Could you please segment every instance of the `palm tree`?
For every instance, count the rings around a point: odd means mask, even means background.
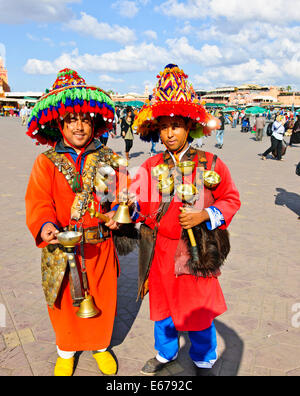
[[[289,84],[286,88],[286,89],[289,93],[292,89],[292,88]]]

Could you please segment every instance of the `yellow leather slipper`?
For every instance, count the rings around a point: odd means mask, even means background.
[[[92,355],[95,359],[97,363],[99,369],[103,374],[108,375],[112,375],[116,374],[117,370],[117,365],[115,360],[110,352],[107,351],[103,352],[99,352]]]
[[[74,367],[74,357],[73,357],[69,359],[64,359],[60,357],[58,357],[54,371],[54,375],[57,376],[72,376]]]

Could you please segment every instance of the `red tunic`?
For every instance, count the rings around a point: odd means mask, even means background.
[[[154,258],[152,264],[149,277],[150,318],[155,321],[159,321],[171,316],[177,330],[182,331],[198,331],[208,328],[211,324],[214,318],[227,310],[224,298],[218,279],[214,277],[206,278],[189,275],[175,276],[174,271],[174,256],[182,231],[178,217],[183,203],[174,198],[171,203],[167,212],[160,221]],[[154,229],[156,214],[161,202],[157,190],[157,181],[151,177],[151,168],[163,163],[163,154],[158,154],[145,162],[140,169],[132,186],[138,195],[142,215],[147,216],[146,224]],[[226,229],[240,206],[239,194],[234,184],[227,166],[218,158],[215,170],[221,177],[222,181],[213,192],[214,200],[214,206],[222,212],[226,223],[221,228]],[[205,153],[208,161],[207,169],[211,168],[213,154]],[[197,154],[193,160],[197,163]]]
[[[93,296],[95,304],[100,311],[99,315],[93,318],[85,319],[76,316],[77,308],[73,307],[68,277],[64,278],[62,287],[53,309],[48,307],[50,317],[56,336],[56,344],[61,350],[68,351],[96,350],[108,347],[111,339],[116,311],[117,291],[118,262],[112,238],[96,245],[84,244],[84,250],[90,294]],[[39,248],[47,245],[40,238],[40,227],[46,222],[52,222],[61,227],[68,226],[70,217],[70,209],[74,200],[75,196],[64,176],[57,168],[45,155],[41,154],[35,161],[29,182],[25,199],[26,203],[27,224]],[[92,219],[88,212],[83,216],[83,228],[97,226],[97,219]],[[123,175],[116,181],[120,186],[120,190],[127,185],[127,176]]]

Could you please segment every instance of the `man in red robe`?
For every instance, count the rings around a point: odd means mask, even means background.
[[[168,65],[158,77],[159,81],[150,105],[144,107],[136,119],[134,125],[143,140],[147,141],[160,139],[168,151],[150,158],[142,165],[131,187],[137,198],[140,220],[157,234],[154,253],[148,267],[140,269],[140,278],[139,293],[142,299],[149,289],[150,319],[155,322],[155,341],[156,357],[149,360],[142,369],[143,374],[152,375],[173,362],[178,357],[178,331],[188,331],[191,343],[190,355],[196,367],[203,371],[211,369],[217,358],[217,345],[216,332],[213,320],[227,310],[222,291],[218,279],[220,272],[219,268],[228,254],[229,248],[226,231],[234,215],[240,207],[239,195],[227,167],[221,159],[208,152],[196,151],[190,144],[198,126],[204,133],[209,134],[209,126],[215,127],[214,121],[199,104],[195,103],[193,92],[186,83],[186,75],[175,65]],[[183,208],[183,203],[170,188],[169,202],[164,197],[164,193],[159,187],[159,180],[154,179],[158,172],[154,172],[165,163],[170,172],[165,180],[172,185],[172,179],[176,187],[176,175],[173,171],[187,161],[194,164],[194,169],[187,182],[191,183],[195,182],[199,168],[208,171],[212,169],[218,177],[215,185],[209,185],[204,171],[204,181],[209,188],[205,187],[192,208]],[[192,238],[189,243],[183,237],[182,230],[192,230],[198,245],[198,259],[193,257]],[[141,256],[140,261],[143,267],[145,258]],[[188,258],[195,266],[187,265]],[[146,235],[141,230],[141,236]]]
[[[111,353],[107,349],[110,344],[116,312],[117,294],[117,279],[119,272],[119,264],[112,237],[112,230],[116,230],[119,226],[112,218],[115,212],[111,210],[115,204],[118,189],[127,187],[127,171],[117,167],[115,171],[115,184],[110,189],[111,199],[104,199],[109,196],[100,189],[97,183],[98,172],[103,166],[107,168],[111,162],[115,161],[117,156],[96,138],[101,132],[110,129],[114,114],[114,106],[108,95],[99,89],[88,87],[83,79],[73,70],[65,69],[59,73],[51,91],[43,96],[32,113],[27,134],[42,144],[48,144],[55,147],[38,156],[33,166],[26,194],[26,205],[27,225],[35,240],[37,247],[43,248],[42,273],[43,286],[48,306],[49,315],[55,332],[58,357],[55,368],[55,376],[69,376],[73,374],[75,351],[91,350],[101,372],[105,374],[116,374],[117,364]],[[75,281],[70,279],[68,270],[63,267],[62,274],[56,274],[56,269],[65,259],[66,255],[58,240],[58,233],[68,229],[80,231],[83,235],[81,244],[76,245],[76,264],[78,273],[87,277],[87,291],[92,297],[98,313],[95,317],[85,318],[77,316],[79,308],[74,302],[72,295]],[[106,215],[104,222],[94,215],[101,212]],[[49,265],[52,272],[47,271]]]

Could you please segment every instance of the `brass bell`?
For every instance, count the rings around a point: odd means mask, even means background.
[[[120,224],[128,224],[132,223],[132,221],[129,212],[129,208],[126,202],[121,202],[118,208],[116,213],[113,218],[114,221]]]
[[[81,318],[90,318],[94,317],[99,314],[100,311],[98,310],[94,304],[92,296],[87,294],[87,292],[85,292],[85,297],[83,301],[81,302],[79,310],[77,311],[76,315]]]

